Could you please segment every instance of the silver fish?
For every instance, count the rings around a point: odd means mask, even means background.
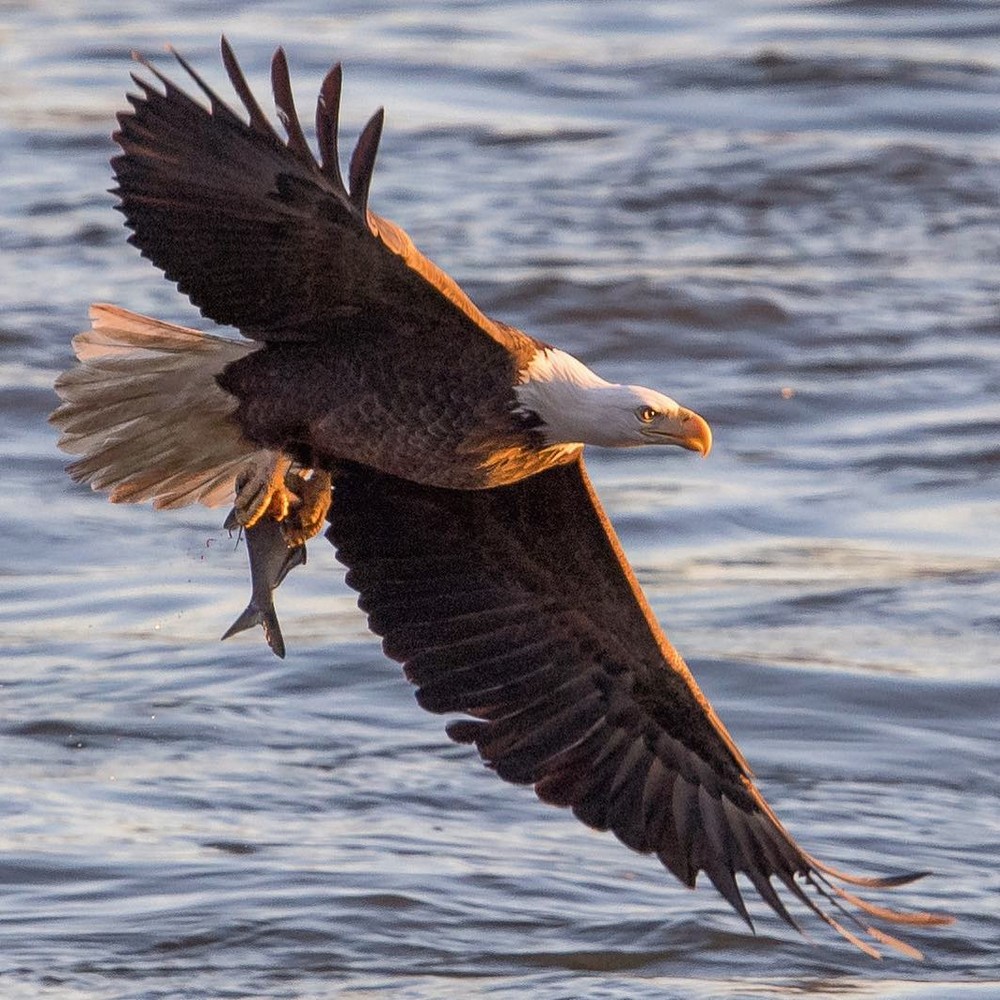
[[[285,657],[285,647],[273,600],[273,592],[292,568],[306,563],[306,549],[304,544],[288,547],[280,523],[266,515],[251,527],[244,529],[250,565],[252,590],[250,602],[243,612],[223,635],[222,640],[259,624],[263,627],[265,639],[273,652],[280,658]],[[239,527],[234,508],[227,518],[224,525],[229,531]]]

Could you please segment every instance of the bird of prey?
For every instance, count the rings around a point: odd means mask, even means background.
[[[274,521],[293,550],[329,523],[327,534],[387,655],[401,663],[424,709],[461,716],[446,727],[451,739],[473,745],[491,769],[642,853],[653,854],[687,887],[703,872],[742,917],[751,922],[736,876],[742,875],[779,917],[798,927],[779,889],[870,955],[883,944],[917,957],[919,952],[884,929],[883,924],[931,925],[947,922],[946,915],[900,912],[860,899],[848,886],[892,888],[920,876],[855,877],[825,865],[798,846],[761,795],[742,754],[657,623],[584,469],[583,447],[677,446],[707,456],[713,439],[706,420],[659,391],[608,382],[569,354],[482,313],[452,279],[418,251],[404,230],[369,209],[369,193],[384,115],[377,111],[360,134],[344,183],[337,154],[342,72],[336,65],[322,82],[316,109],[317,160],[308,145],[293,100],[285,54],[279,49],[272,62],[273,93],[284,137],[271,126],[224,38],[221,58],[243,110],[236,112],[178,55],[201,101],[145,61],[115,136],[122,151],[112,162],[130,239],[211,321],[238,329],[244,340],[196,332],[105,305],[92,308],[92,328],[74,339],[79,364],[56,382],[63,402],[54,415],[64,449],[79,456],[69,473],[119,502],[149,500],[159,507],[235,502],[236,519],[246,527]]]

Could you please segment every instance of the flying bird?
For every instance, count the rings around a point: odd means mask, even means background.
[[[702,871],[752,929],[739,874],[781,918],[798,928],[779,890],[873,957],[881,944],[920,957],[880,924],[935,925],[951,920],[942,914],[900,912],[860,899],[848,885],[880,889],[906,884],[924,873],[869,878],[842,874],[800,849],[764,800],[745,759],[652,614],[584,468],[583,447],[674,446],[707,455],[713,439],[706,420],[657,390],[609,383],[571,355],[483,314],[453,280],[418,251],[404,230],[373,212],[367,203],[384,115],[378,110],[360,133],[344,183],[339,164],[338,127],[342,74],[336,65],[321,84],[315,120],[319,159],[313,156],[295,108],[285,55],[279,48],[270,68],[282,138],[258,104],[225,38],[221,58],[243,110],[236,112],[178,55],[200,101],[145,61],[114,137],[122,150],[112,163],[130,239],[211,321],[238,328],[244,340],[201,333],[106,305],[91,308],[92,328],[73,339],[79,363],[55,383],[63,402],[53,415],[64,449],[78,456],[68,472],[118,502],[152,501],[158,507],[234,502],[239,524],[278,523],[292,551],[324,525],[372,629],[417,688],[417,701],[431,712],[460,714],[446,729],[452,739],[475,746],[487,765],[508,781],[532,786],[543,801],[570,808],[580,820],[657,859],[689,888]],[[265,571],[262,601],[283,574]]]

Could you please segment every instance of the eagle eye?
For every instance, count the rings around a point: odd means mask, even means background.
[[[637,416],[640,421],[647,424],[652,422],[658,414],[654,408],[649,406],[642,406],[635,411]]]

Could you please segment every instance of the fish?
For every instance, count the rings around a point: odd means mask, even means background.
[[[304,544],[288,545],[280,523],[271,516],[264,516],[252,526],[243,528],[249,557],[251,580],[251,598],[246,608],[222,636],[222,640],[261,624],[267,644],[278,658],[285,658],[285,646],[273,600],[273,593],[291,569],[306,563],[306,548]],[[240,527],[234,507],[223,525],[230,531]]]

